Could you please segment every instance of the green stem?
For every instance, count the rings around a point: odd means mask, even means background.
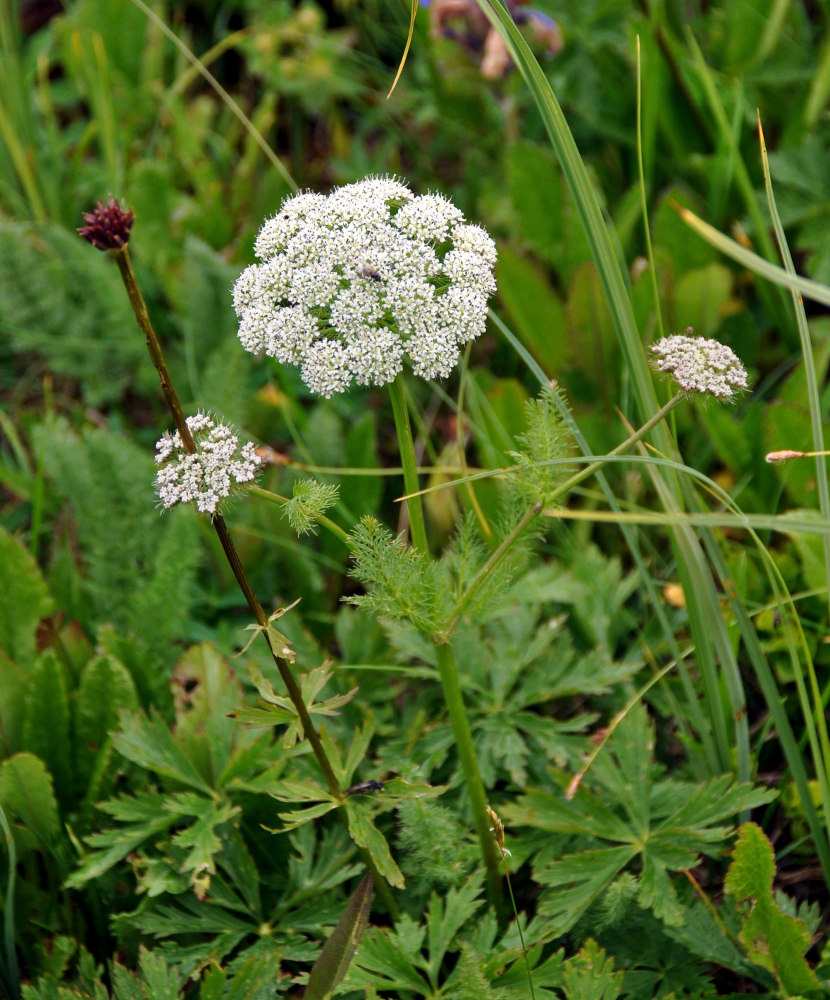
[[[473,820],[485,865],[488,895],[499,916],[503,916],[504,903],[495,841],[490,831],[490,822],[487,812],[487,800],[477,761],[470,727],[461,689],[451,644],[433,637],[444,696],[468,793],[472,808]]]
[[[414,447],[403,380],[400,374],[390,385],[390,393],[404,476],[406,494],[418,493],[420,488]],[[421,496],[407,498],[407,503],[412,541],[414,547],[425,554],[429,553]]]
[[[477,833],[485,866],[488,896],[497,913],[502,917],[504,908],[498,861],[494,842],[490,832],[486,796],[476,757],[468,718],[459,681],[451,645],[443,635],[432,635],[444,696],[471,805],[474,825]],[[414,447],[402,377],[398,377],[390,386],[390,392],[407,494],[416,494],[407,498],[407,503],[413,547],[430,558],[419,486]]]

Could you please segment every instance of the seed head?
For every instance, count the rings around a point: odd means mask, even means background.
[[[715,340],[684,335],[674,335],[660,340],[651,346],[654,357],[654,367],[661,372],[668,372],[683,392],[715,396],[722,399],[729,399],[747,388],[747,373],[740,360],[731,349]]]
[[[301,376],[312,392],[329,397],[356,384],[381,386],[395,379],[406,363],[423,378],[447,377],[459,359],[461,346],[481,335],[486,326],[487,302],[495,290],[496,245],[483,228],[466,223],[460,210],[440,194],[414,195],[404,183],[393,177],[372,177],[336,189],[327,196],[306,192],[286,199],[277,214],[264,223],[254,246],[260,262],[243,271],[233,288],[234,306],[240,321],[239,338],[246,350],[300,366]]]
[[[200,512],[214,514],[222,500],[228,497],[233,486],[252,480],[261,464],[253,443],[248,442],[240,446],[239,439],[230,426],[215,421],[207,414],[199,413],[186,419],[196,446],[196,453],[189,453],[185,450],[179,432],[165,434],[156,444],[156,462],[159,466],[156,476],[156,488],[162,507],[169,508],[179,503],[194,502]]]
[[[84,218],[87,224],[77,230],[80,235],[98,249],[103,250],[121,249],[128,243],[131,229],[134,221],[133,209],[123,207],[110,195],[106,204],[100,201],[95,209],[91,212],[84,213]]]

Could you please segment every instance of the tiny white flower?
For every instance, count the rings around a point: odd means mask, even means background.
[[[166,432],[156,445],[156,462],[159,467],[156,476],[156,489],[161,505],[168,509],[180,503],[194,502],[200,512],[214,514],[223,499],[228,497],[234,485],[250,481],[255,477],[261,462],[252,442],[240,443],[237,434],[227,425],[217,422],[207,414],[199,413],[186,419],[197,449],[195,453],[187,453],[178,431],[172,434]]]
[[[234,288],[234,306],[239,317],[239,338],[246,350],[298,365],[309,390],[327,397],[346,390],[352,383],[381,386],[395,379],[407,361],[415,373],[426,378],[446,378],[458,362],[460,347],[484,333],[488,298],[495,290],[496,245],[481,227],[466,223],[460,210],[440,194],[415,196],[403,182],[393,177],[370,177],[334,190],[327,196],[303,192],[286,200],[277,214],[264,223],[254,247],[261,262],[243,270]]]
[[[730,348],[713,339],[683,335],[674,335],[658,341],[650,347],[655,356],[654,365],[657,371],[669,373],[677,384],[684,392],[710,395],[722,399],[728,399],[747,388],[747,373],[742,363]]]

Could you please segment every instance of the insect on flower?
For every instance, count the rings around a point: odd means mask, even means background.
[[[344,794],[348,796],[355,794],[368,794],[373,792],[382,790],[384,785],[384,781],[370,780],[353,785],[345,790]]]
[[[375,281],[380,282],[382,281],[382,277],[379,271],[365,262],[360,264],[358,269],[360,274]]]

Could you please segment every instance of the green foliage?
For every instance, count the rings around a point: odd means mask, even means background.
[[[0,765],[0,804],[10,817],[19,821],[24,829],[33,835],[44,849],[51,850],[56,842],[60,831],[57,804],[55,797],[52,778],[42,761],[30,753],[20,753],[6,759]]]
[[[239,349],[228,287],[250,258],[254,231],[290,188],[231,111],[135,4],[79,0],[38,30],[26,21],[43,3],[0,11],[0,322],[8,349],[0,360],[0,480],[4,498],[0,536],[0,805],[10,824],[9,857],[0,860],[0,889],[28,1000],[267,1000],[302,986],[326,939],[347,959],[368,906],[338,925],[362,875],[355,844],[364,845],[394,890],[400,917],[380,895],[341,994],[482,1000],[529,995],[516,926],[500,927],[479,896],[478,856],[431,635],[451,641],[486,794],[510,821],[511,869],[538,997],[709,1000],[742,989],[811,996],[827,973],[826,888],[816,877],[816,813],[826,829],[826,755],[803,756],[796,738],[828,687],[827,568],[821,535],[768,533],[769,554],[798,605],[781,626],[760,554],[737,528],[688,534],[685,548],[627,519],[667,504],[641,466],[612,466],[568,500],[583,521],[556,520],[544,544],[536,522],[493,573],[478,575],[527,507],[556,498],[570,442],[607,452],[657,406],[642,350],[658,332],[653,279],[667,334],[686,327],[727,340],[757,373],[758,392],[730,411],[682,405],[646,445],[715,479],[747,513],[796,510],[822,527],[816,463],[765,464],[766,450],[808,447],[827,408],[809,399],[788,306],[689,232],[674,203],[688,204],[721,229],[739,220],[748,242],[764,250],[769,225],[759,205],[755,107],[776,147],[771,163],[788,236],[814,278],[828,275],[827,140],[818,133],[830,90],[823,5],[753,3],[623,5],[616,0],[540,1],[562,30],[564,48],[496,80],[480,76],[485,23],[460,15],[442,27],[436,3],[419,11],[407,67],[392,101],[380,101],[406,36],[406,17],[388,0],[322,6],[252,0],[154,5],[285,158],[299,185],[315,191],[374,172],[405,171],[415,190],[442,190],[497,236],[499,293],[490,330],[470,348],[461,379],[407,385],[424,487],[519,462],[519,471],[427,494],[431,562],[394,537],[401,483],[378,467],[399,465],[387,401],[373,387],[329,401],[312,400],[296,375],[280,371],[270,385]],[[324,533],[299,545],[271,508],[239,505],[228,519],[254,590],[265,603],[304,599],[284,628],[297,654],[297,676],[341,791],[324,788],[297,717],[258,639],[245,654],[256,693],[242,688],[222,656],[249,617],[205,521],[153,510],[151,445],[164,426],[157,381],[112,262],[75,237],[81,211],[112,190],[137,209],[131,252],[182,403],[224,411],[280,455],[267,485],[294,498],[286,510],[292,530],[311,531],[324,509],[353,530],[357,554],[350,582],[340,541]],[[736,760],[746,774],[793,773],[795,799],[755,817],[771,831],[800,903],[772,894],[773,861],[764,835],[744,827],[722,897],[722,861],[737,816],[771,797],[718,775]],[[637,707],[591,764],[573,801],[562,794],[604,724],[670,661],[678,666],[647,693],[657,730]],[[634,34],[642,57],[643,202],[635,152]],[[559,417],[548,390],[528,404],[529,386],[554,378],[567,389],[576,415]],[[681,608],[660,591],[701,554]],[[827,368],[827,322],[810,318],[817,373]],[[533,16],[520,16],[511,41],[545,49]],[[546,144],[533,98],[562,153],[569,125],[579,145],[557,161]],[[700,863],[710,907],[675,873]],[[590,523],[591,510],[602,503],[621,510],[618,524]],[[747,720],[746,755],[735,757],[735,720]],[[298,465],[327,467],[317,481],[297,481]],[[655,261],[644,260],[643,224],[650,224]],[[804,955],[811,942],[825,957],[813,973]],[[707,729],[722,721],[722,746],[707,745]],[[709,594],[709,613],[694,619],[694,598]],[[683,510],[710,503],[689,492]],[[341,607],[344,597],[380,621]]]
[[[372,875],[366,874],[361,881],[333,932],[324,945],[320,955],[309,975],[308,983],[304,994],[305,1000],[321,1000],[337,986],[344,976],[367,925],[370,915],[373,892]]]
[[[695,786],[678,780],[659,780],[654,763],[654,731],[643,706],[638,704],[618,727],[604,752],[600,754],[572,799],[564,798],[560,791],[528,790],[515,804],[503,807],[505,819],[565,836],[588,839],[588,843],[605,842],[605,846],[591,847],[550,862],[542,856],[534,871],[537,881],[549,889],[540,899],[539,914],[549,933],[561,934],[573,927],[588,908],[605,894],[616,879],[636,861],[639,867],[637,900],[640,905],[670,926],[683,924],[686,910],[668,873],[694,868],[702,855],[715,856],[723,852],[723,842],[732,830],[727,821],[736,814],[771,801],[776,793],[733,783],[728,775]]]
[[[553,387],[548,387],[537,398],[525,404],[526,431],[518,437],[519,451],[509,453],[518,464],[518,471],[510,478],[513,487],[526,503],[546,506],[557,494],[557,489],[566,477],[567,470],[560,465],[549,464],[563,458],[570,445],[570,437],[557,408]]]
[[[67,679],[64,666],[52,651],[46,651],[36,660],[26,692],[23,731],[23,749],[41,758],[55,781],[60,799],[67,806],[73,799],[72,757],[70,739],[70,716]]]
[[[152,384],[146,365],[142,365],[144,346],[114,268],[107,268],[100,254],[79,240],[76,235],[55,224],[4,223],[0,228],[0,324],[9,337],[9,345],[17,353],[33,352],[42,357],[45,368],[58,376],[80,378],[87,404],[96,407],[115,402],[128,385],[134,384],[138,372],[139,385],[149,389]]]
[[[782,911],[774,899],[772,890],[775,868],[772,846],[757,824],[747,823],[741,827],[724,885],[725,891],[743,906],[742,926],[740,938],[751,960],[773,973],[784,996],[824,996],[825,990],[805,960],[804,953],[811,945],[810,935],[803,921]]]
[[[232,714],[240,723],[254,728],[287,725],[283,740],[284,749],[291,749],[304,735],[303,725],[290,698],[277,694],[270,683],[253,664],[249,664],[249,674],[261,697],[257,707],[241,707]],[[338,715],[341,707],[351,701],[357,693],[356,687],[344,695],[335,695],[323,701],[316,701],[316,697],[332,678],[332,672],[324,665],[301,675],[300,686],[306,707],[311,715],[328,716]]]
[[[287,517],[292,528],[298,535],[315,534],[318,519],[328,509],[337,503],[339,489],[337,485],[320,483],[313,479],[297,480],[293,488],[293,497],[283,506],[283,514]]]
[[[0,561],[4,572],[3,599],[0,603],[0,648],[9,660],[13,660],[23,667],[29,668],[34,658],[35,644],[35,631],[40,620],[52,610],[52,604],[47,587],[32,556],[6,531],[0,528]]]
[[[81,952],[78,973],[71,985],[59,984],[60,976],[45,974],[34,984],[24,985],[23,1000],[179,1000],[186,980],[179,968],[169,965],[162,956],[142,947],[139,953],[138,968],[134,973],[121,963],[114,963],[111,970],[111,990],[106,987],[102,968],[96,966],[86,949]],[[271,954],[250,957],[235,968],[232,974],[217,965],[207,972],[198,995],[201,1000],[270,1000],[274,995],[274,983],[279,973],[279,955]]]
[[[347,598],[347,602],[380,615],[409,622],[417,628],[427,631],[437,630],[443,620],[440,612],[448,607],[448,596],[442,585],[437,566],[425,555],[408,546],[373,517],[365,517],[351,534],[354,565],[349,574],[360,580],[369,590],[367,594]]]
[[[55,420],[42,424],[37,435],[49,481],[53,483],[56,497],[71,506],[84,560],[76,570],[80,576],[85,600],[75,611],[89,629],[97,622],[112,622],[118,631],[111,651],[128,664],[143,698],[160,697],[164,686],[160,671],[172,658],[166,648],[177,636],[190,598],[192,582],[200,557],[197,541],[198,524],[179,510],[161,520],[153,508],[152,465],[149,452],[108,430],[90,429],[80,436],[63,421]],[[112,510],[119,510],[118,544],[113,544]]]

